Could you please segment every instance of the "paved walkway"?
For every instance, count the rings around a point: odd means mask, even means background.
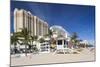
[[[33,55],[31,54],[26,57],[27,56],[16,57],[12,57],[11,60],[11,66],[24,65],[32,65],[36,64],[34,65],[39,64],[45,64],[58,63],[62,63],[67,62],[65,63],[70,62],[74,62],[87,61],[94,61],[95,60],[94,56],[95,56],[93,52],[92,54],[89,50],[85,49],[79,54],[56,54],[52,53],[38,54]]]

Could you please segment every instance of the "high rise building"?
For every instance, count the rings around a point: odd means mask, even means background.
[[[14,14],[14,32],[19,32],[22,30],[20,29],[27,28],[27,30],[31,33],[28,33],[32,36],[42,36],[48,34],[48,23],[39,18],[40,17],[34,16],[32,15],[31,12],[21,9],[20,10],[16,8],[15,7]]]

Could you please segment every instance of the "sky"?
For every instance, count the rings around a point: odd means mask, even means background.
[[[10,27],[12,33],[14,31],[13,27],[14,29],[13,25],[14,27],[13,22],[13,13],[15,8],[22,9],[27,10],[25,11],[29,11],[33,14],[31,15],[34,15],[42,19],[48,23],[49,25],[49,27],[53,25],[57,25],[61,26],[71,34],[74,32],[77,32],[77,34],[79,38],[79,39],[86,40],[87,40],[92,43],[93,42],[95,41],[95,6],[84,5],[80,5],[66,4],[49,3],[47,3],[33,2],[29,2],[15,1],[11,1],[11,29]]]

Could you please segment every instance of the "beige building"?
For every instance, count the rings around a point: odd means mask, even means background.
[[[34,16],[28,11],[21,9],[20,10],[16,8],[14,11],[14,32],[20,32],[21,30],[21,29],[25,28],[29,29],[27,30],[30,31],[30,35],[34,36],[34,35],[38,36],[42,36],[48,34],[48,26],[47,22],[44,21],[36,16]]]

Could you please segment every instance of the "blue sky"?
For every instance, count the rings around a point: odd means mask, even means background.
[[[83,6],[84,5],[77,5],[61,4],[56,4],[52,3],[54,4],[47,3],[31,2],[14,1],[13,1],[11,1],[11,32],[13,32],[13,12],[15,8],[22,9],[29,11],[34,15],[35,15],[44,20],[49,24],[49,27],[53,25],[59,25],[61,26],[69,32],[70,34],[74,32],[78,32],[77,33],[79,37],[79,39],[88,40],[89,42],[93,42],[95,39],[95,6],[91,6],[87,5]]]

